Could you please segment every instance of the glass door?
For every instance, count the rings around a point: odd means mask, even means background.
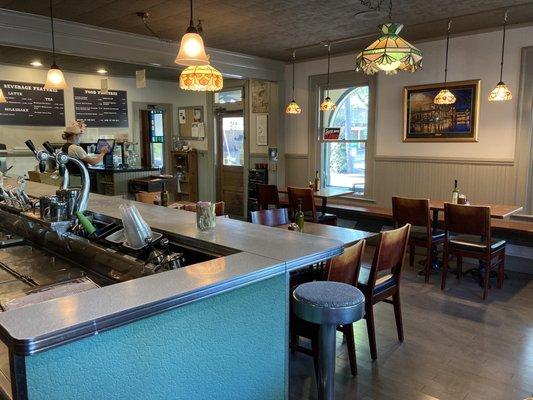
[[[150,126],[150,156],[152,167],[157,168],[162,168],[164,163],[164,140],[163,117],[163,110],[149,110]]]

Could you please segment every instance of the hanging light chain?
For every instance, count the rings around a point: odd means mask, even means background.
[[[388,16],[389,22],[392,22],[392,0],[389,1],[389,5]]]
[[[446,47],[445,66],[445,72],[444,81],[446,84],[447,80],[448,62],[449,42],[450,35],[452,22],[451,18],[448,22],[447,30]]]
[[[331,49],[331,44],[329,41],[327,46],[328,48],[327,73],[327,77],[326,92],[326,97],[329,97],[330,78],[330,67]]]
[[[295,97],[295,66],[296,52],[297,51],[293,50],[292,57],[292,97],[293,101]]]
[[[504,15],[503,30],[502,50],[500,70],[500,80],[498,81],[502,82],[503,80],[503,76],[504,56],[505,47],[506,33],[506,28],[508,17],[508,10],[506,10]]]
[[[51,25],[52,41],[52,45],[53,55],[52,53],[53,61],[53,65],[57,64],[56,63],[55,52],[55,35],[54,30],[53,11],[53,0],[50,0],[50,15]]]

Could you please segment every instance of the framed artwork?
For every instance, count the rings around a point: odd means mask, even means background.
[[[403,142],[425,141],[446,142],[477,142],[479,105],[480,80],[469,80],[471,81],[450,82],[446,83],[410,86],[404,88],[404,119]],[[434,103],[434,97],[443,89],[447,89],[454,95],[456,100],[454,104],[440,105]]]
[[[269,113],[269,105],[270,99],[268,82],[256,80],[251,80],[252,106],[252,113]]]
[[[256,142],[258,146],[268,146],[268,114],[260,114],[256,116]]]

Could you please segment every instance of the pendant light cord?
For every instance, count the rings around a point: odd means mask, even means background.
[[[193,0],[190,0],[190,26],[194,26],[193,17]]]
[[[392,0],[390,0],[389,3],[389,7],[388,14],[389,22],[392,22]]]
[[[326,97],[329,97],[330,76],[330,59],[331,53],[330,55],[331,46],[329,42],[328,43],[328,51],[327,70],[327,76],[326,93]]]
[[[508,15],[508,11],[507,9],[504,16],[503,31],[502,49],[501,56],[500,76],[500,82],[503,82],[503,76],[504,56],[505,45],[506,35],[506,28]]]
[[[295,99],[295,95],[294,97],[295,91],[295,56],[296,52],[294,51],[293,50],[292,57],[292,94],[292,98],[293,102]]]
[[[56,65],[55,50],[55,35],[54,30],[53,11],[53,0],[50,0],[50,15],[51,25],[52,41],[53,59],[53,63],[54,67]]]
[[[444,81],[446,84],[447,80],[448,60],[449,45],[449,41],[451,28],[452,21],[451,18],[448,22],[447,32],[446,47],[445,66],[445,77]]]

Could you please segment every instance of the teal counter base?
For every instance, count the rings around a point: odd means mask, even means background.
[[[283,274],[259,282],[176,308],[154,316],[30,356],[25,358],[28,399],[33,400],[86,400],[108,399],[193,400],[215,399],[220,400],[274,400],[286,398],[287,326],[288,297],[287,277]]]

